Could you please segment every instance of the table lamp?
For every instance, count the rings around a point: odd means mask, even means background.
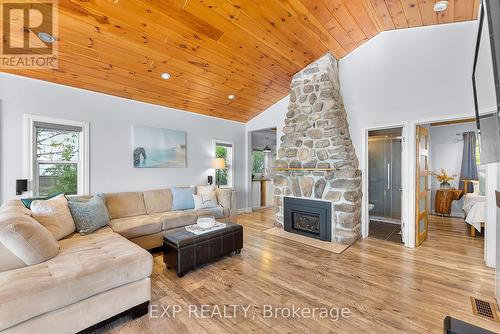
[[[215,169],[216,173],[216,181],[217,187],[220,187],[220,184],[219,171],[226,168],[225,160],[222,158],[215,158],[212,160],[211,167]]]

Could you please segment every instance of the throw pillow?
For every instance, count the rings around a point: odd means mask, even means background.
[[[197,192],[196,192],[198,195],[210,193],[214,191],[215,191],[215,185],[200,185],[198,186],[197,187]]]
[[[4,206],[0,207],[0,214],[20,214],[24,215],[31,216],[31,211],[23,206]]]
[[[104,194],[100,194],[84,201],[80,198],[72,199],[74,198],[68,198],[68,205],[76,227],[76,231],[83,235],[89,234],[100,228],[108,225],[109,221],[109,214],[104,201]]]
[[[225,189],[220,188],[216,190],[217,198],[218,203],[224,208],[226,208],[230,209],[231,207],[231,199],[232,189],[223,188]]]
[[[75,231],[75,225],[68,207],[67,199],[63,195],[59,195],[49,200],[36,200],[32,202],[31,209],[32,217],[50,231],[54,236],[58,240],[62,239]]]
[[[213,208],[218,206],[217,198],[216,195],[215,191],[212,191],[212,192],[204,194],[193,195],[194,202],[195,206],[195,209],[200,209]]]
[[[34,265],[45,261],[57,255],[59,251],[59,246],[53,235],[45,228],[31,217],[24,215],[8,214],[0,215],[0,243],[19,259],[27,265]]]
[[[172,210],[183,210],[194,209],[195,206],[193,196],[191,195],[195,194],[195,187],[187,187],[189,188],[181,187],[172,187],[171,190],[173,198],[173,203]]]
[[[27,209],[31,209],[31,205],[33,201],[38,200],[47,200],[53,198],[62,194],[63,193],[57,193],[49,195],[40,197],[25,198],[19,200],[21,200],[21,201]]]

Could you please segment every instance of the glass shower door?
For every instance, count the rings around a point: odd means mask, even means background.
[[[401,183],[401,138],[392,138],[378,138],[369,141],[369,202],[375,206],[370,212],[370,216],[378,218],[382,220],[400,221],[401,217],[401,196],[402,192]]]

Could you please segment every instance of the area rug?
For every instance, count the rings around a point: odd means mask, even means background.
[[[265,233],[283,238],[300,243],[317,248],[331,252],[336,254],[340,254],[351,245],[346,245],[342,244],[323,241],[303,236],[297,234],[291,233],[285,231],[281,228],[273,227],[263,231]]]

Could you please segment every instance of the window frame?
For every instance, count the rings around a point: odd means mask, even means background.
[[[212,139],[212,158],[213,160],[216,156],[216,147],[218,146],[222,146],[231,147],[232,153],[230,157],[230,162],[229,164],[226,160],[226,166],[228,170],[228,185],[220,185],[220,188],[225,188],[230,189],[234,188],[234,158],[235,152],[234,143],[229,141],[216,139]],[[213,170],[213,174],[212,175],[214,180],[216,180],[215,170]]]
[[[24,165],[24,175],[28,180],[28,195],[33,196],[38,195],[38,180],[37,173],[39,169],[39,162],[36,157],[36,124],[45,124],[48,128],[51,124],[56,128],[81,128],[79,135],[79,157],[77,161],[77,195],[90,195],[90,184],[89,173],[90,169],[89,158],[89,123],[85,122],[55,118],[28,114],[23,115],[24,121],[23,138],[24,136],[24,154],[25,158]],[[67,162],[67,164],[75,164],[75,162]],[[51,163],[56,164],[59,162],[52,162]]]

